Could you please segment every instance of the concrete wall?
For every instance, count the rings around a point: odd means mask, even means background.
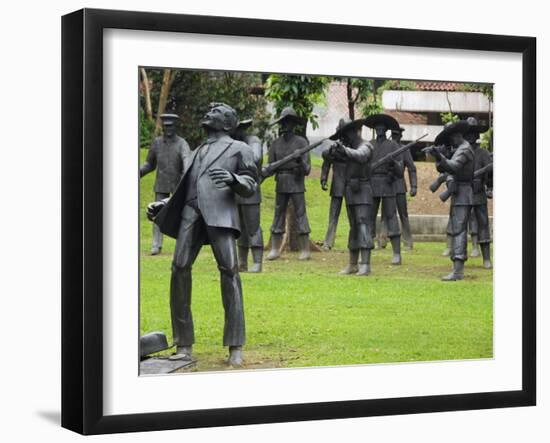
[[[382,103],[385,110],[405,111],[414,112],[447,112],[462,113],[466,112],[477,113],[484,113],[489,112],[489,101],[487,97],[480,92],[433,91],[403,91],[385,90],[382,95]]]

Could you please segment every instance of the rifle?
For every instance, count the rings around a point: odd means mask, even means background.
[[[394,159],[404,152],[408,150],[414,146],[422,139],[429,134],[426,133],[414,141],[403,146],[394,151],[387,154],[381,158],[371,164],[371,171],[373,171],[382,165]]]
[[[296,159],[306,153],[314,149],[324,143],[324,142],[330,138],[326,138],[314,143],[306,146],[297,150],[292,153],[281,159],[268,164],[262,168],[261,173],[261,177],[265,178],[273,174],[278,169],[282,166]]]
[[[493,167],[493,162],[489,163],[485,166],[479,169],[474,172],[473,177],[475,179],[481,176],[492,169]],[[452,189],[448,188],[439,195],[439,199],[440,198],[442,202],[446,202],[448,199],[454,192]]]

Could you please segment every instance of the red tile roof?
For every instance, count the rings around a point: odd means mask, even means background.
[[[452,82],[439,82],[419,81],[414,82],[418,90],[429,91],[462,91],[466,90],[474,92],[479,92],[480,88],[475,87],[471,84],[469,84],[467,89],[464,88],[464,83]]]

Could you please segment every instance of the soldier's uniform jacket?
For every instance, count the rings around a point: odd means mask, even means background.
[[[310,173],[311,167],[309,152],[301,156],[302,162],[300,163],[292,161],[286,164],[276,171],[275,179],[276,181],[276,193],[301,193],[305,192],[305,182],[304,177]],[[279,160],[294,152],[298,149],[302,148],[308,145],[307,140],[300,136],[293,134],[289,141],[286,141],[283,136],[276,139],[272,144],[269,150],[268,155],[269,163]]]
[[[328,177],[331,166],[332,168],[332,178],[329,192],[331,197],[338,197],[340,198],[344,196],[345,186],[345,182],[346,160],[343,158],[338,158],[330,154],[330,149],[325,149],[322,153],[323,162],[321,169],[321,180],[328,181]]]
[[[486,189],[489,177],[489,173],[486,173],[479,177],[473,179],[473,205],[480,205],[487,204],[487,198]],[[477,170],[482,168],[491,163],[491,155],[488,150],[481,148],[478,143],[472,146],[474,153],[474,172]]]
[[[347,205],[373,204],[373,198],[371,184],[369,180],[369,167],[368,162],[373,158],[373,149],[370,143],[360,140],[356,146],[348,147],[344,148],[347,160],[345,164],[345,200]]]
[[[254,162],[258,170],[261,171],[263,159],[263,150],[261,140],[257,136],[253,135],[246,135],[244,142],[252,149]],[[243,205],[252,205],[261,203],[261,188],[258,182],[255,193],[249,197],[244,197],[240,195],[236,194],[236,200],[238,204]]]
[[[399,166],[390,161],[378,167],[375,171],[371,171],[371,182],[373,197],[393,197],[396,195],[394,184],[396,178],[403,178],[403,163],[398,160]],[[374,162],[399,148],[399,146],[396,142],[389,139],[384,139],[380,141],[374,140],[370,142],[373,148],[373,156],[371,162]]]
[[[184,158],[191,152],[188,143],[182,138],[178,136],[171,138],[167,138],[161,136],[154,139],[147,155],[146,162],[149,165],[144,172],[146,173],[152,170],[157,169],[154,188],[154,192],[170,194],[174,192],[180,180],[182,174]]]
[[[470,144],[465,140],[455,151],[450,159],[443,157],[435,164],[439,172],[447,172],[452,176],[454,189],[452,194],[451,205],[461,206],[473,204],[473,187],[472,187],[474,168],[474,152]]]
[[[417,171],[410,150],[407,150],[401,154],[401,159],[403,162],[404,169],[406,169],[409,177],[410,186],[413,188],[417,188]],[[396,177],[394,183],[395,194],[403,194],[407,192],[407,187],[406,182],[404,176],[402,177]]]
[[[196,172],[196,199],[193,203],[200,212],[207,226],[233,229],[238,237],[240,233],[240,223],[235,193],[245,197],[251,196],[255,192],[258,175],[251,148],[245,143],[233,140],[230,136],[226,135],[216,140],[204,143],[194,150],[187,156],[181,180],[174,193],[167,203],[155,218],[155,222],[164,234],[177,239],[178,233],[182,219],[182,211],[187,202],[186,200],[192,193],[186,176]],[[216,167],[225,169],[233,174],[236,181],[234,185],[218,188],[209,177],[208,170]]]

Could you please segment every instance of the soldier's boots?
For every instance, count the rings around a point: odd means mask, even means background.
[[[192,346],[177,346],[175,354],[172,355],[167,359],[172,360],[179,360],[192,361]]]
[[[267,257],[266,256],[267,260],[274,260],[279,258],[280,256],[280,250],[282,245],[283,235],[283,234],[276,233],[272,233],[271,238],[271,249]]]
[[[151,249],[151,254],[152,256],[160,254],[162,249],[161,247],[153,246]]]
[[[484,243],[480,245],[483,258],[483,264],[484,268],[489,269],[493,268],[492,267],[490,249],[490,243]]]
[[[411,230],[410,223],[408,219],[405,219],[405,222],[402,222],[402,234],[403,242],[405,249],[405,250],[409,251],[413,249],[413,240]]]
[[[311,257],[310,244],[309,235],[307,234],[300,234],[298,238],[298,241],[300,252],[298,259],[301,260],[309,260]]]
[[[448,257],[451,255],[452,241],[452,236],[448,235],[447,234],[446,240],[447,244],[446,248],[443,252],[442,254],[444,257]]]
[[[464,261],[460,260],[454,260],[453,263],[453,271],[449,274],[443,277],[442,276],[442,281],[453,281],[462,280],[464,277]]]
[[[242,351],[242,347],[240,346],[230,346],[229,349],[229,357],[227,361],[227,364],[231,366],[238,367],[242,366],[243,360]]]
[[[361,249],[361,258],[356,275],[359,276],[367,276],[371,273],[370,262],[371,250],[369,249]]]
[[[342,275],[347,275],[354,274],[358,272],[358,268],[359,250],[350,250],[349,253],[349,262],[347,266],[338,273]]]
[[[238,246],[238,254],[239,272],[247,272],[248,270],[248,247]]]
[[[472,248],[471,257],[479,257],[480,255],[479,245],[478,240],[478,236],[473,234],[474,235],[471,235]]]
[[[393,254],[391,262],[392,265],[401,265],[402,261],[401,259],[400,242],[401,241],[400,236],[396,236],[391,238],[391,242],[392,246]]]
[[[253,263],[249,271],[251,273],[260,273],[262,270],[263,248],[259,247],[253,247],[255,248],[251,248],[252,253]]]

